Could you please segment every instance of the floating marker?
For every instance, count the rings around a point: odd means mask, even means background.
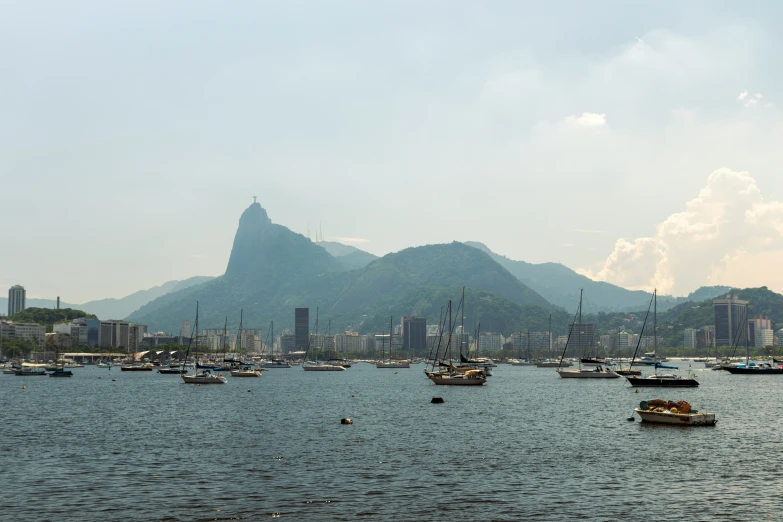
[[[342,419],[341,420],[341,424],[353,424],[353,423],[352,419],[348,418],[344,418]]]
[[[436,396],[431,398],[431,403],[436,404],[441,404],[445,402],[443,398],[441,397]]]

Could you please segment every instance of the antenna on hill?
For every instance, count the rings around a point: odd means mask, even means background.
[[[310,234],[309,223],[309,219],[307,222],[307,236],[309,240],[310,238]]]
[[[256,198],[258,197],[254,196],[253,195],[254,203],[258,202],[256,200],[258,199]]]

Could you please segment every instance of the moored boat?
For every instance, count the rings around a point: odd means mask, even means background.
[[[643,422],[671,425],[686,426],[714,426],[717,421],[715,413],[703,412],[692,409],[690,404],[685,401],[672,402],[659,399],[654,399],[649,401],[641,401],[639,407],[634,410],[640,417]]]

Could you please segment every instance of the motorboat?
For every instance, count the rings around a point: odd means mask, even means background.
[[[253,368],[249,366],[242,366],[230,370],[230,375],[233,377],[261,377],[262,375],[261,371]]]
[[[302,364],[303,371],[347,371],[343,366],[332,364],[316,362],[310,362]]]
[[[211,373],[213,372],[208,369],[204,369],[193,374],[182,374],[181,377],[184,383],[197,384],[223,384],[227,383],[227,379],[223,375]]]
[[[121,371],[153,371],[153,365],[149,363],[140,363],[142,364],[136,363],[138,364],[128,364],[120,366]]]
[[[675,403],[658,399],[654,399],[650,401],[641,401],[639,407],[633,410],[640,416],[642,422],[659,424],[683,426],[714,426],[717,422],[715,413],[703,412],[692,409],[689,403],[681,401]]]
[[[410,368],[410,362],[406,360],[387,360],[385,361],[377,361],[375,364],[376,368],[390,369],[405,368]]]
[[[592,369],[583,368],[575,369],[556,369],[557,372],[561,378],[599,379],[620,378],[619,374],[609,369],[599,366],[597,366]]]
[[[694,376],[688,377],[683,377],[673,374],[653,374],[646,377],[636,377],[630,376],[626,377],[631,386],[636,387],[698,387],[699,385]]]
[[[456,385],[465,386],[467,385],[480,386],[485,384],[487,377],[483,370],[472,370],[464,372],[455,372],[451,371],[445,372],[426,372],[428,377],[435,385]]]
[[[265,363],[264,362],[264,367],[270,369],[291,368],[290,364],[284,360],[278,359],[274,359]]]

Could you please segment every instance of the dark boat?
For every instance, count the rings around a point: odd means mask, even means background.
[[[756,375],[783,375],[783,367],[775,367],[765,363],[760,365],[750,365],[728,366],[723,369],[733,374]]]
[[[56,369],[50,372],[49,375],[51,377],[72,377],[73,373],[69,370],[65,370],[64,368],[56,368]]]
[[[611,364],[604,360],[596,358],[592,358],[586,357],[588,358],[581,358],[579,362],[583,365],[597,365],[606,366]]]
[[[648,377],[627,377],[628,382],[634,387],[696,387],[700,384],[693,378],[686,378],[670,374],[664,375],[652,375]]]
[[[642,373],[641,370],[636,370],[631,369],[627,370],[612,370],[616,373],[622,376],[641,376]]]

